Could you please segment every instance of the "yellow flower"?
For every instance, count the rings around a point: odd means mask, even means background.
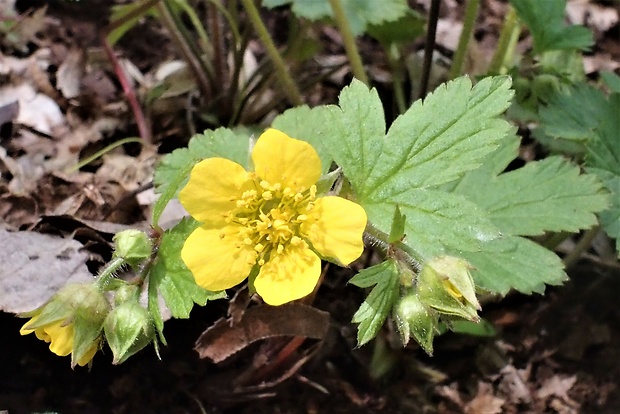
[[[268,129],[257,140],[252,153],[255,172],[248,172],[239,164],[224,158],[210,158],[202,161],[193,168],[189,181],[179,194],[179,199],[190,215],[203,224],[187,238],[182,250],[182,258],[200,286],[215,291],[230,288],[242,282],[256,265],[258,272],[253,286],[267,304],[279,305],[304,297],[313,291],[320,276],[321,268],[319,255],[347,265],[359,257],[363,250],[362,236],[367,219],[364,209],[354,202],[335,196],[317,197],[316,184],[321,175],[321,161],[315,150],[306,142],[294,139],[275,129]]]
[[[18,316],[31,318],[20,330],[21,335],[26,335],[34,332],[37,338],[51,344],[49,348],[54,353],[60,356],[66,356],[71,354],[71,366],[79,365],[84,366],[90,362],[100,347],[102,326],[103,322],[109,311],[110,306],[103,292],[98,289],[92,282],[88,284],[70,284],[65,286],[44,304],[36,309]]]
[[[50,344],[49,349],[58,356],[67,356],[73,352],[74,345],[73,341],[74,335],[74,328],[73,323],[69,323],[65,324],[62,320],[55,321],[33,329],[27,327],[36,323],[38,316],[37,314],[20,329],[20,335],[26,335],[34,332],[38,339],[42,340]],[[83,366],[89,363],[93,358],[96,352],[99,348],[99,341],[95,341],[85,354],[76,361],[78,365]]]

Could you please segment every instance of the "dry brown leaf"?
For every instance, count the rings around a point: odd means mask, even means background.
[[[502,414],[502,408],[506,401],[504,399],[497,397],[493,394],[493,388],[491,384],[484,382],[479,382],[477,393],[473,399],[465,405],[464,410],[465,414]]]
[[[546,380],[542,386],[537,392],[537,396],[541,398],[558,397],[568,401],[570,399],[567,393],[572,388],[578,378],[575,375],[568,377],[557,375],[555,375],[550,378]]]
[[[288,304],[277,307],[261,305],[246,310],[239,323],[231,326],[230,321],[222,318],[200,336],[196,343],[195,349],[201,358],[208,358],[217,363],[223,361],[249,345],[259,340],[279,336],[297,336],[318,339],[322,339],[326,334],[329,324],[329,313],[308,306],[297,304]]]
[[[46,301],[59,289],[68,283],[93,281],[93,278],[86,265],[89,254],[81,250],[82,244],[72,239],[64,239],[34,232],[10,232],[0,229],[0,259],[0,310],[5,312],[16,313],[29,311],[38,307]]]
[[[77,49],[72,49],[67,55],[65,59],[59,67],[56,76],[57,77],[56,84],[57,89],[61,92],[64,97],[69,99],[77,97],[81,91],[81,82],[84,71],[83,55],[81,50]]]

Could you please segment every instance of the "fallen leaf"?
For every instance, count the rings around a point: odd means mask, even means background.
[[[265,305],[260,305],[247,310],[238,324],[231,325],[229,320],[223,318],[218,321],[198,338],[195,348],[201,358],[208,358],[217,363],[223,361],[258,340],[279,336],[297,336],[318,339],[322,339],[326,334],[329,324],[329,313],[308,306],[297,304],[289,304],[276,307]]]
[[[464,414],[478,414],[482,413],[487,414],[499,414],[503,412],[502,408],[506,401],[504,399],[497,397],[493,394],[493,388],[491,384],[484,382],[479,382],[477,393],[473,399],[464,406]]]
[[[0,253],[0,310],[11,313],[18,313],[32,310],[43,304],[57,291],[68,283],[86,282],[92,281],[93,277],[86,265],[89,254],[81,250],[82,244],[72,239],[68,239],[32,232],[9,232],[0,228],[0,246],[4,246]]]
[[[537,391],[537,395],[539,398],[558,397],[563,399],[569,401],[571,400],[567,393],[572,388],[578,378],[574,375],[569,377],[565,377],[557,375],[554,375],[543,383],[542,387]]]

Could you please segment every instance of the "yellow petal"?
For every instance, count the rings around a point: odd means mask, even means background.
[[[73,347],[73,325],[71,324],[62,327],[60,320],[59,322],[46,326],[42,328],[51,340],[49,348],[54,354],[61,356],[69,355],[72,351]]]
[[[179,193],[179,200],[192,217],[206,225],[217,227],[225,225],[224,217],[237,206],[232,198],[241,196],[243,191],[250,188],[251,182],[245,169],[240,165],[232,161],[221,158],[209,158],[200,162],[192,169],[188,183]]]
[[[276,260],[270,260],[262,267],[254,282],[255,289],[267,304],[274,306],[278,306],[306,296],[312,292],[318,282],[321,271],[321,261],[307,246],[294,247],[290,246],[281,253]]]
[[[311,145],[306,142],[292,138],[280,131],[270,128],[261,135],[255,144],[252,154],[256,175],[271,184],[280,183],[284,187],[289,187],[295,192],[301,187],[308,188],[317,182],[321,175],[321,161],[317,153]]]
[[[88,364],[94,357],[94,356],[99,348],[99,341],[96,341],[89,349],[76,363],[80,366],[84,366]]]
[[[182,259],[194,276],[197,284],[208,290],[217,291],[227,289],[237,285],[247,277],[256,261],[256,253],[252,246],[244,245],[239,235],[243,227],[237,226],[228,226],[221,229],[208,229],[200,227],[193,231],[185,242],[181,252]]]
[[[336,259],[343,264],[347,265],[356,259],[362,254],[364,246],[362,237],[367,221],[366,213],[360,205],[340,197],[330,196],[320,198],[315,201],[313,209],[307,214],[308,218],[301,227],[301,232],[311,243],[315,250],[325,257]]]

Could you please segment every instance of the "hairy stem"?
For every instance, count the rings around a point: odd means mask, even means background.
[[[106,264],[105,268],[100,272],[95,282],[95,286],[100,290],[104,291],[110,282],[115,276],[117,272],[121,268],[126,264],[125,260],[119,257],[114,257],[110,262]]]

